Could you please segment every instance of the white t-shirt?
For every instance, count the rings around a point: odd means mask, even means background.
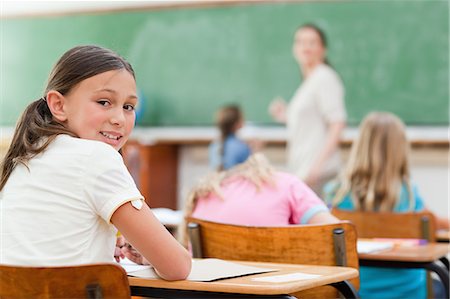
[[[116,235],[117,229],[110,223],[110,219],[115,210],[126,202],[137,199],[143,200],[119,153],[111,146],[101,142],[74,138],[67,135],[59,135],[48,147],[45,151],[29,161],[28,168],[21,164],[17,165],[0,194],[0,264],[39,266],[57,266],[109,262],[113,262]]]
[[[332,68],[325,64],[321,64],[315,68],[308,78],[302,83],[293,96],[288,106],[287,117],[288,149],[288,165],[292,172],[302,179],[307,177],[315,160],[324,147],[327,137],[329,125],[334,122],[346,120],[346,113],[344,103],[344,90],[343,85],[338,75]],[[340,166],[340,159],[339,152],[335,151],[325,163],[324,167],[321,171],[321,177],[326,177],[337,173]]]

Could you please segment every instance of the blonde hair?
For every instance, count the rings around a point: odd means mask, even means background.
[[[332,203],[334,207],[340,203],[347,194],[351,191],[355,210],[372,211],[392,211],[399,200],[401,188],[404,183],[407,188],[411,209],[414,205],[411,189],[409,182],[410,177],[408,156],[409,152],[409,143],[407,139],[403,122],[396,115],[386,112],[373,112],[366,116],[360,127],[360,133],[352,147],[347,166],[341,176],[341,184]]]
[[[259,192],[264,185],[274,186],[275,182],[273,178],[273,175],[275,171],[265,156],[260,153],[255,153],[248,158],[245,162],[229,169],[230,170],[224,171],[214,172],[201,179],[197,185],[193,187],[189,193],[185,204],[184,215],[184,221],[179,232],[178,238],[183,245],[187,246],[188,242],[186,218],[191,216],[199,198],[206,198],[210,195],[213,194],[217,195],[220,199],[225,200],[221,191],[221,186],[234,179],[241,178],[249,181],[253,183]]]

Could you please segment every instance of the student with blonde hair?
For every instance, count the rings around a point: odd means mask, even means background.
[[[401,212],[420,211],[425,209],[424,203],[416,187],[410,182],[409,146],[403,122],[396,115],[386,112],[373,112],[366,116],[360,126],[360,132],[352,147],[347,166],[341,175],[338,182],[328,184],[325,188],[326,200],[338,209],[347,210],[374,211],[383,212]],[[360,294],[362,298],[426,298],[426,276],[425,270],[409,269],[397,269],[366,267],[360,267],[360,273],[361,283]]]
[[[185,215],[201,219],[230,224],[260,226],[282,226],[296,224],[333,223],[339,220],[331,215],[322,201],[308,186],[295,176],[287,173],[276,171],[261,153],[255,153],[247,161],[226,171],[212,173],[200,181],[191,191],[186,202]],[[182,243],[186,245],[186,225],[180,230]]]

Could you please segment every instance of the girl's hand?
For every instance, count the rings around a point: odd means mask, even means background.
[[[115,257],[116,262],[120,262],[120,259],[125,257],[121,251],[121,249],[125,244],[125,238],[122,236],[118,236],[116,240],[116,245],[114,255],[114,259]]]
[[[269,108],[269,113],[274,119],[275,120],[279,122],[284,123],[286,122],[286,112],[287,106],[286,102],[283,98],[279,97],[277,97],[270,103]]]
[[[123,255],[123,256],[127,258],[133,262],[137,264],[144,265],[149,265],[149,262],[129,243],[124,243],[126,244],[122,247],[121,252]]]

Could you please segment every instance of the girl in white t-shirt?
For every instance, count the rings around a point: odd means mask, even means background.
[[[337,175],[340,168],[339,142],[341,134],[345,126],[346,116],[344,101],[344,88],[341,80],[336,72],[328,63],[326,57],[326,41],[324,33],[317,27],[311,24],[302,25],[296,32],[293,47],[293,54],[299,66],[303,79],[302,83],[297,90],[288,105],[282,98],[272,101],[269,110],[274,119],[287,125],[288,165],[292,172],[307,183],[316,193],[320,195],[324,184],[330,179]]]
[[[190,272],[191,262],[190,255],[168,232],[155,217],[147,205],[128,172],[118,151],[126,142],[134,126],[137,97],[134,72],[130,64],[111,50],[96,46],[78,46],[67,51],[58,61],[50,74],[44,96],[27,107],[18,122],[11,145],[1,165],[0,190],[0,264],[44,266],[58,266],[94,263],[113,262],[117,229],[151,263],[162,278],[169,280],[185,279]]]

